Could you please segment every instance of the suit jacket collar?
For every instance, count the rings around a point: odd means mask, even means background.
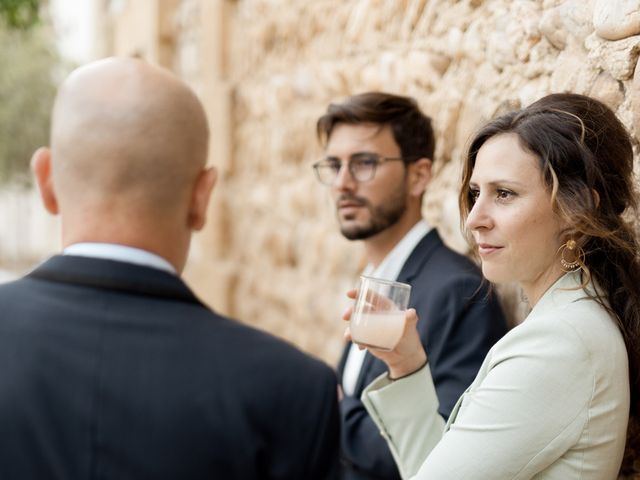
[[[559,312],[567,305],[574,302],[591,299],[595,296],[600,289],[591,282],[583,286],[580,270],[566,273],[550,286],[522,323],[514,328],[512,332],[537,319],[546,315],[550,312]],[[445,426],[445,432],[448,431],[455,422],[465,396],[474,386],[475,380],[463,393],[459,398],[454,406]],[[606,303],[606,298],[601,294],[601,299]]]
[[[351,344],[351,342],[344,342],[343,350],[336,369],[337,373],[337,379],[339,384],[342,385],[343,381],[343,374]]]
[[[128,292],[132,294],[154,296],[192,303],[202,304],[184,282],[176,275],[157,269],[129,263],[104,259],[67,255],[57,255],[49,259],[28,274],[26,278],[32,278],[98,288]]]
[[[368,351],[367,351],[363,360],[360,372],[357,379],[354,391],[357,394],[358,398],[366,386],[365,382],[366,377],[367,378],[369,370],[371,369],[377,359]]]
[[[424,236],[414,249],[403,266],[397,279],[399,282],[410,283],[413,278],[421,272],[425,263],[426,263],[434,252],[444,245],[438,233],[434,227],[431,231]]]
[[[545,315],[549,311],[553,311],[563,307],[564,305],[581,300],[599,297],[608,306],[605,294],[591,281],[583,285],[580,268],[578,270],[566,273],[556,280],[546,291],[534,306],[525,320],[530,321],[536,317]]]
[[[367,385],[364,383],[370,369],[376,359],[371,353],[367,351],[364,357],[354,388],[354,396],[359,397],[361,393]],[[343,381],[343,374],[347,358],[351,348],[352,344],[351,342],[347,342],[344,346],[341,357],[338,363],[337,371],[338,383],[342,385]]]

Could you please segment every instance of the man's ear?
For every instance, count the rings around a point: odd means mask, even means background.
[[[35,178],[44,208],[50,213],[54,215],[59,214],[58,202],[55,193],[52,180],[52,171],[51,150],[46,147],[42,147],[35,151],[31,159],[31,168]]]
[[[188,224],[190,228],[197,231],[202,229],[206,222],[206,214],[211,194],[217,178],[217,171],[214,166],[201,170],[198,176],[192,192],[192,196],[189,209]]]
[[[427,158],[421,158],[409,165],[408,185],[409,193],[413,196],[421,197],[432,177],[432,160]]]

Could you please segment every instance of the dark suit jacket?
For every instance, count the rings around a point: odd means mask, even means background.
[[[333,479],[338,459],[339,424],[335,377],[330,368],[272,336],[223,317],[206,308],[178,277],[158,270],[115,261],[57,255],[24,278],[0,287],[0,474],[1,480],[177,479]]]
[[[397,279],[412,285],[409,305],[416,309],[419,318],[418,329],[427,354],[440,404],[439,413],[446,419],[461,394],[472,382],[489,349],[507,330],[505,318],[497,300],[490,291],[488,283],[483,281],[479,270],[472,261],[446,247],[434,228],[418,244],[408,258]],[[387,445],[359,399],[363,389],[374,379],[387,370],[385,365],[367,352],[358,378],[353,396],[345,396],[340,405],[342,426],[341,436],[343,475],[347,480],[376,479],[401,479]],[[350,344],[346,346],[337,371],[341,378]]]

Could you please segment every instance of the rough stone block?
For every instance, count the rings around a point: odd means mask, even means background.
[[[624,92],[621,82],[615,79],[608,72],[601,72],[596,79],[588,94],[600,100],[609,106],[615,112],[624,100]]]
[[[635,35],[640,34],[640,0],[595,0],[593,15],[593,22],[596,32],[601,38],[609,40],[620,40]]]
[[[636,66],[634,74],[633,79],[628,89],[628,96],[631,104],[631,108],[633,123],[634,130],[637,138],[640,133],[640,61]]]
[[[559,55],[552,70],[550,81],[550,87],[551,91],[558,92],[572,91],[576,93],[588,93],[599,72],[599,68],[591,63],[585,54],[584,50],[578,47],[574,47],[563,50]]]
[[[616,41],[612,41],[602,40],[599,36],[594,33],[585,39],[585,46],[589,51],[588,55],[591,60],[602,69],[607,71],[617,80],[627,80],[631,78],[640,52],[640,35],[626,38]]]
[[[561,50],[565,48],[568,42],[582,44],[587,36],[593,32],[593,27],[591,21],[593,9],[593,0],[570,0],[564,1],[553,7],[549,8],[545,8],[539,22],[539,28],[543,36],[556,48]]]

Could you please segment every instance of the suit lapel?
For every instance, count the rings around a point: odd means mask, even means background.
[[[46,261],[26,276],[26,277],[50,281],[104,289],[128,292],[133,294],[154,296],[187,302],[202,304],[182,280],[173,274],[149,267],[111,260],[68,255],[68,256],[57,255]]]
[[[360,397],[365,387],[368,385],[369,381],[367,378],[372,367],[376,359],[367,351],[364,358],[358,377],[355,387],[354,392],[357,397]]]
[[[470,390],[472,386],[469,386],[457,400],[445,425],[444,432],[448,431],[453,424],[454,424],[465,396]]]
[[[351,342],[345,342],[341,357],[338,363],[337,370],[338,383],[341,385],[343,384],[343,374],[351,345]]]
[[[431,229],[431,231],[424,236],[416,246],[405,262],[398,276],[397,280],[401,282],[411,283],[411,280],[423,270],[424,265],[435,251],[443,245],[443,243],[436,229]]]

